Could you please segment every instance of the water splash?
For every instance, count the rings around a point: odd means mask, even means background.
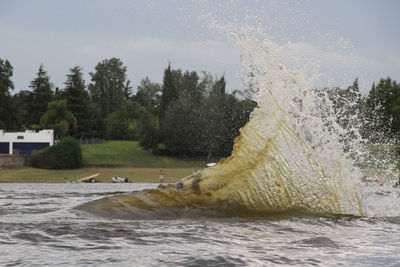
[[[236,138],[231,156],[222,160],[214,167],[205,169],[179,184],[100,200],[84,206],[85,210],[101,214],[132,214],[137,217],[147,217],[166,215],[186,214],[193,207],[241,216],[248,215],[262,215],[293,212],[328,216],[335,215],[376,216],[379,208],[371,198],[375,199],[377,190],[372,194],[361,188],[359,183],[362,172],[354,163],[363,159],[362,140],[355,125],[344,130],[337,122],[332,102],[324,92],[313,87],[313,82],[319,78],[318,66],[300,59],[295,50],[290,50],[290,43],[279,44],[260,31],[247,28],[238,28],[227,24],[223,28],[235,39],[241,51],[242,79],[248,95],[259,104],[251,115],[250,121],[241,129],[240,136]],[[342,137],[348,135],[352,131],[352,138],[345,143]],[[397,212],[399,207],[390,206]],[[358,114],[353,114],[352,120],[356,118]],[[395,190],[391,196],[396,195]]]
[[[230,29],[230,33],[235,37],[241,49],[244,82],[250,90],[249,94],[258,104],[249,122],[241,131],[240,137],[236,140],[232,155],[217,166],[202,172],[203,184],[211,188],[220,187],[217,198],[222,199],[232,207],[237,206],[259,212],[276,212],[292,210],[300,210],[306,212],[326,214],[363,214],[360,198],[351,181],[344,180],[354,171],[343,152],[342,146],[334,131],[328,130],[321,116],[317,91],[312,86],[312,80],[319,76],[315,68],[310,72],[302,72],[307,66],[296,72],[281,62],[293,60],[296,56],[287,52],[284,46],[279,45],[262,33],[245,29],[238,32]]]

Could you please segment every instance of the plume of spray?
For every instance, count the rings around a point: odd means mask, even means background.
[[[252,115],[249,124],[244,127],[240,133],[243,140],[249,133],[248,128],[258,136],[254,138],[259,144],[244,143],[240,146],[237,141],[231,158],[238,158],[246,160],[235,154],[235,150],[251,150],[251,146],[256,147],[254,151],[245,155],[251,162],[255,155],[265,157],[259,167],[267,169],[255,175],[269,177],[265,179],[268,186],[276,182],[275,178],[279,176],[286,192],[293,191],[300,192],[302,198],[314,200],[307,203],[296,203],[301,197],[293,195],[288,197],[292,203],[288,208],[295,208],[313,205],[312,203],[322,197],[323,192],[333,193],[334,203],[324,203],[328,206],[332,205],[337,207],[326,212],[360,214],[362,210],[358,195],[354,188],[354,180],[349,178],[360,174],[347,159],[336,133],[332,129],[337,126],[335,120],[331,118],[331,130],[326,125],[327,121],[322,119],[322,115],[320,103],[321,94],[312,86],[312,81],[319,78],[318,67],[309,63],[300,66],[301,62],[296,55],[287,49],[288,45],[280,45],[262,31],[253,29],[249,27],[237,27],[231,24],[221,26],[216,23],[211,23],[214,27],[227,32],[236,42],[240,49],[242,67],[241,74],[247,96],[257,102],[258,106]],[[282,167],[287,169],[278,176],[267,162],[276,160],[281,173]],[[275,138],[276,152],[269,158],[271,152],[265,152]],[[292,69],[288,63],[295,63],[297,69]],[[254,128],[250,126],[255,120],[258,124]],[[280,198],[273,194],[269,198]]]
[[[322,172],[320,176],[314,178],[315,172],[301,173],[306,176],[300,178],[292,175],[293,182],[298,184],[298,189],[306,191],[314,196],[321,197],[318,193],[310,189],[311,184],[323,184],[318,190],[333,190],[335,197],[327,201],[336,201],[340,208],[334,212],[357,215],[380,216],[397,215],[400,211],[400,207],[398,203],[399,193],[390,186],[385,187],[386,193],[382,198],[382,187],[368,187],[362,186],[361,179],[372,165],[387,178],[385,182],[390,183],[394,179],[395,163],[389,155],[385,159],[376,157],[368,146],[368,141],[362,138],[360,132],[361,126],[359,110],[364,97],[358,92],[354,92],[351,86],[346,91],[338,88],[331,88],[319,89],[314,86],[321,77],[318,63],[305,58],[295,50],[290,42],[280,44],[261,30],[248,27],[239,27],[233,24],[222,25],[212,22],[212,27],[225,31],[233,38],[240,49],[241,61],[241,77],[246,90],[246,95],[258,103],[257,109],[252,116],[253,121],[259,112],[265,115],[265,124],[271,124],[271,121],[283,121],[293,132],[297,141],[308,149],[301,151],[307,153],[307,161]],[[293,172],[293,167],[298,170],[307,167],[300,158],[305,155],[292,155],[292,160],[297,164],[290,164]],[[377,167],[375,162],[380,162],[381,166]],[[283,134],[277,130],[274,134]]]

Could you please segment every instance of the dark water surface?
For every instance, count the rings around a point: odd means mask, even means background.
[[[0,266],[195,266],[339,266],[400,266],[400,218],[354,218],[288,217],[260,219],[208,217],[204,215],[195,218],[181,217],[164,220],[122,220],[95,216],[75,208],[89,201],[126,192],[156,187],[156,184],[99,184],[0,184]]]

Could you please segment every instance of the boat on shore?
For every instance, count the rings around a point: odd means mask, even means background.
[[[115,176],[113,177],[112,178],[112,183],[133,183],[131,182],[133,181],[128,178],[121,177]]]
[[[77,182],[88,182],[92,183],[96,182],[96,179],[94,179],[100,175],[100,173],[98,173],[85,177],[83,177],[77,180]]]

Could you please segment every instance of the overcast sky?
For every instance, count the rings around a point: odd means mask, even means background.
[[[347,86],[358,76],[362,91],[367,93],[373,81],[389,76],[400,83],[400,0],[366,0],[250,1],[213,1],[209,0],[187,1],[162,0],[156,1],[136,0],[132,1],[116,0],[111,1],[95,0],[0,0],[0,58],[9,60],[14,68],[13,79],[16,91],[29,89],[29,82],[34,79],[41,62],[51,78],[51,82],[62,89],[69,69],[77,65],[83,67],[86,83],[90,80],[88,73],[93,71],[97,63],[106,58],[119,57],[128,68],[128,77],[136,88],[140,80],[148,76],[152,81],[161,82],[164,68],[171,62],[172,67],[184,70],[206,71],[219,76],[225,74],[228,90],[243,89],[238,73],[240,69],[240,59],[238,50],[233,42],[222,32],[210,29],[207,20],[210,16],[220,23],[254,24],[283,43],[287,42],[305,56],[320,61],[321,71],[327,77],[320,86]]]

